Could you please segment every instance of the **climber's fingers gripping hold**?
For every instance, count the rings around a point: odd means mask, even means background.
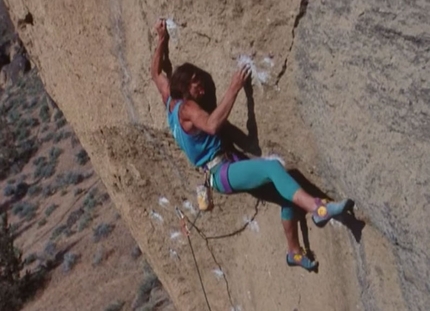
[[[251,74],[251,67],[249,64],[245,64],[234,74],[231,85],[237,90],[240,90],[245,84],[245,83],[250,76]]]
[[[248,64],[244,64],[246,65],[242,66],[241,71],[241,76],[244,82],[246,82],[246,81],[250,76],[252,71],[251,69],[251,65]]]
[[[156,31],[160,40],[167,39],[168,39],[168,34],[166,24],[166,20],[163,18],[159,18],[156,23],[154,28],[155,28]]]

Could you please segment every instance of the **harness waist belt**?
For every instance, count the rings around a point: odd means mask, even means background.
[[[223,153],[216,156],[210,161],[207,162],[204,166],[205,169],[210,170],[227,158],[225,153]]]

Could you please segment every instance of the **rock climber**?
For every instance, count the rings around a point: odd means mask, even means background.
[[[180,148],[184,151],[189,161],[195,166],[203,169],[211,175],[211,187],[218,192],[226,194],[252,190],[272,182],[276,189],[283,198],[293,204],[281,207],[281,218],[288,246],[286,261],[289,266],[300,266],[310,271],[317,268],[318,262],[311,259],[305,250],[300,247],[298,236],[298,221],[295,215],[294,204],[312,215],[312,220],[318,227],[322,227],[333,217],[340,214],[345,210],[348,200],[343,200],[339,202],[329,202],[323,199],[313,197],[303,190],[279,161],[260,158],[241,160],[231,156],[224,148],[218,133],[228,118],[239,92],[244,86],[251,73],[250,67],[245,65],[235,72],[228,88],[219,104],[210,112],[200,100],[205,94],[206,89],[202,79],[203,70],[188,62],[178,66],[172,74],[170,65],[166,75],[161,72],[166,68],[168,46],[169,36],[166,26],[166,20],[160,18],[155,25],[155,29],[158,35],[158,41],[151,65],[151,75],[166,107],[168,124],[175,139]]]

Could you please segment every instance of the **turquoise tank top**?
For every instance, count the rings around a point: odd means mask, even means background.
[[[172,112],[170,112],[170,105],[171,97],[168,98],[167,105],[167,119],[171,132],[180,148],[184,151],[188,159],[194,166],[201,167],[209,161],[218,153],[221,148],[221,141],[219,137],[215,135],[211,135],[202,131],[191,135],[186,133],[182,128],[179,121],[179,108],[183,102],[181,99],[174,107]]]

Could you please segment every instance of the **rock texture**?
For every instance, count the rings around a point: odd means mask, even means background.
[[[298,83],[300,109],[304,118],[318,138],[316,142],[320,153],[320,172],[339,190],[355,198],[368,216],[370,221],[388,240],[395,255],[404,299],[411,310],[428,310],[430,306],[430,250],[429,208],[430,160],[430,81],[429,77],[430,45],[430,3],[425,1],[361,1],[316,1],[309,4],[306,15],[297,30],[294,53],[296,79]],[[384,270],[384,261],[379,266]]]
[[[6,2],[32,62],[38,67],[47,90],[74,128],[123,218],[179,310],[373,310],[424,310],[428,305],[426,278],[417,279],[428,272],[428,261],[425,201],[425,188],[429,175],[427,161],[426,113],[424,70],[420,65],[428,55],[424,30],[426,3],[414,2],[406,8],[398,2],[382,2],[378,5],[359,1],[316,2],[239,0],[233,2],[201,0],[164,1],[142,0],[77,1],[15,0]],[[235,142],[239,147],[257,156],[277,153],[315,184],[334,197],[348,196],[357,201],[361,216],[369,222],[363,231],[354,234],[338,223],[318,231],[311,223],[302,230],[321,265],[319,274],[308,274],[299,269],[288,268],[285,263],[285,242],[279,219],[279,207],[245,194],[231,196],[215,195],[216,209],[197,218],[189,241],[182,234],[173,208],[179,205],[191,220],[196,219],[194,189],[202,176],[190,167],[167,130],[164,108],[149,75],[149,66],[154,46],[152,26],[160,15],[169,18],[170,56],[174,65],[190,60],[212,74],[220,98],[239,63],[253,61],[253,90],[240,94],[230,119],[242,139]]]

